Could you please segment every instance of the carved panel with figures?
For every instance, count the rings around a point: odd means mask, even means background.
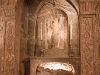
[[[5,58],[4,69],[5,75],[16,75],[14,74],[15,72],[15,61],[14,48],[15,34],[15,26],[14,22],[15,24],[14,20],[10,20],[6,21],[6,25],[5,23],[6,27],[6,35],[5,48]]]
[[[95,21],[94,17],[95,19],[94,15],[90,16],[91,15],[83,15],[85,16],[81,16],[81,23],[80,28],[81,32],[80,30],[81,34],[80,37],[81,35],[81,41],[80,39],[81,43],[81,58],[82,64],[81,62],[82,66],[81,64],[82,70],[82,75],[95,75],[95,70],[94,72],[95,65],[94,67],[95,61],[94,63],[95,58],[94,53],[95,55],[94,44],[94,27],[95,29],[94,24],[94,19]]]

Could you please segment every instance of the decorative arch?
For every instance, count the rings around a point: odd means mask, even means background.
[[[63,1],[59,0],[42,0],[42,1],[39,5],[35,14],[35,19],[37,20],[38,13],[39,13],[42,7],[48,3],[53,4],[51,5],[55,5],[55,8],[61,10],[66,13],[67,16],[68,14],[68,20],[69,24],[71,24],[70,20],[74,20],[75,22],[73,23],[78,24],[78,14],[76,10],[77,9],[74,9],[72,5],[67,2],[66,0],[61,0]],[[51,8],[50,7],[50,9],[51,9]],[[74,17],[73,18],[73,16],[74,16]]]
[[[35,33],[36,37],[40,32],[41,34],[41,31],[37,31],[39,32],[37,33],[36,34],[37,30],[36,32],[37,28],[39,28],[39,30],[42,28],[39,26],[37,26],[38,22],[37,21],[39,18],[40,17],[45,15],[49,13],[46,13],[51,10],[55,10],[56,9],[61,11],[65,13],[66,18],[67,16],[68,23],[67,21],[68,24],[67,25],[69,30],[70,25],[74,26],[78,26],[78,15],[76,9],[74,9],[72,5],[67,2],[66,0],[61,0],[63,1],[59,0],[51,0],[45,1],[43,0],[38,7],[35,15],[35,27],[34,31],[35,29]],[[38,47],[36,43],[36,47],[37,48],[35,48],[38,54],[40,51],[37,50],[41,49],[41,41],[40,43],[41,39],[39,42],[37,41],[39,40],[35,41],[38,42],[38,43],[39,45]],[[73,37],[76,35],[74,35],[70,33],[70,34],[67,35],[70,37],[70,35],[73,35]],[[34,38],[38,39],[37,38],[41,38],[41,36],[39,36]],[[68,40],[70,40],[69,37]],[[67,51],[69,49],[68,47]]]

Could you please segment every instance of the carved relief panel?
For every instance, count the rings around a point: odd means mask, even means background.
[[[19,14],[22,14],[18,11],[21,9],[17,9],[18,6],[16,6],[17,0],[0,0],[0,75],[19,75],[19,57],[20,43],[19,44],[20,40],[19,42],[20,37],[19,39],[20,32],[19,33],[16,31],[15,31],[19,25],[19,27],[20,28],[20,25],[19,22],[20,24],[19,18],[20,17]],[[15,18],[16,15],[15,14],[15,9],[17,12],[16,14],[18,14],[18,21],[17,18]],[[15,29],[15,21],[17,21],[16,25],[17,25]],[[16,35],[17,41],[16,43],[15,35]],[[15,48],[17,44],[17,48],[15,50]],[[20,4],[18,4],[19,5],[20,8]],[[21,30],[19,29],[19,31]],[[16,65],[15,63],[16,61]],[[22,2],[23,4],[23,1]],[[17,33],[19,34],[16,34]]]
[[[94,25],[95,16],[93,15],[83,15],[85,16],[81,16],[81,21],[80,28],[81,32],[80,30],[81,36],[80,34],[81,41],[80,39],[81,44],[80,42],[81,48],[81,58],[82,64],[81,62],[82,71],[82,75],[95,75],[95,69],[94,71],[95,65],[93,64],[96,64],[94,60],[95,60],[95,53],[96,51],[94,47],[95,47],[94,44],[95,43],[94,38],[95,34],[94,36],[95,30],[94,31],[95,27],[95,23]]]
[[[97,5],[98,1],[96,0],[97,1],[89,0],[91,1],[87,0],[89,1],[81,0],[80,1],[80,14],[95,14],[96,13],[96,9],[95,9]]]
[[[15,24],[14,20],[9,20],[5,22],[6,29],[5,34],[6,32],[5,36],[6,34],[5,41],[5,56],[4,69],[5,75],[15,75],[15,58],[14,49],[15,43],[14,45],[15,41],[14,43],[15,39]]]
[[[5,17],[10,17],[10,18],[14,16],[15,14],[15,8],[13,7],[9,8],[5,8],[2,10],[4,14]]]

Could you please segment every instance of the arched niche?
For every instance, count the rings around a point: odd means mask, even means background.
[[[68,32],[69,34],[68,27],[68,20],[67,16],[63,11],[56,9],[52,9],[50,10],[46,13],[45,14],[44,16],[42,13],[42,11],[40,12],[37,20],[37,26],[36,31],[37,29],[38,35],[35,37],[37,37],[38,45],[40,43],[41,45],[41,42],[44,44],[42,45],[44,48],[45,49],[57,48],[60,49],[67,49],[68,51],[68,39],[69,39],[68,35],[69,37]]]
[[[40,56],[41,54],[41,50],[54,49],[66,50],[66,56],[68,55],[68,51],[70,51],[70,44],[74,48],[79,50],[79,34],[78,27],[79,29],[78,22],[78,13],[72,5],[65,0],[59,1],[61,0],[55,1],[57,0],[53,0],[48,1],[42,1],[37,9],[35,16],[36,15],[35,27],[34,31],[35,29],[35,41],[36,39],[35,46],[35,55]],[[56,25],[55,25],[55,21],[58,24]],[[64,28],[62,27],[58,27],[60,26],[64,26]],[[60,38],[63,36],[63,37],[61,40]],[[79,52],[78,50],[77,53]],[[56,29],[55,27],[56,26]],[[62,32],[64,33],[61,33]]]

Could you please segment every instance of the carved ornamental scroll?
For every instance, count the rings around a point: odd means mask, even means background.
[[[9,8],[4,8],[0,11],[2,11],[2,16],[0,16],[0,50],[1,54],[0,55],[1,55],[0,62],[1,60],[0,67],[0,74],[3,75],[15,75],[15,52],[14,54],[15,50],[14,52],[15,42],[15,21],[13,17],[11,17],[14,16],[14,13],[13,11],[12,13],[12,10],[14,11],[15,10],[13,9],[11,8],[7,9]],[[13,15],[11,14],[13,13],[13,14]]]
[[[80,37],[81,35],[81,41],[80,39],[81,43],[81,58],[82,64],[81,62],[82,66],[81,64],[82,70],[82,75],[95,75],[95,69],[94,71],[95,65],[94,66],[95,62],[95,51],[96,51],[94,47],[95,47],[94,44],[95,43],[94,39],[94,35],[95,31],[94,32],[95,27],[94,23],[95,17],[94,15],[90,16],[91,15],[84,15],[86,16],[81,16],[81,23],[80,28],[81,32],[80,30],[81,34]]]
[[[98,49],[99,49],[98,46],[98,25],[97,23],[98,19],[96,19],[97,9],[96,9],[98,4],[98,0],[80,0],[80,46],[81,50],[80,48],[81,52],[81,75],[99,75],[98,62],[98,57],[99,55],[98,52],[99,54]]]
[[[5,50],[5,62],[4,67],[5,71],[5,75],[14,75],[15,71],[14,73],[15,69],[15,60],[14,49],[14,45],[15,33],[15,29],[14,20],[9,20],[11,21],[6,21],[6,25],[5,23],[6,27],[6,38],[5,45],[6,43]]]
[[[16,60],[15,47],[16,47],[15,44],[16,43],[15,38],[15,20],[16,22],[15,13],[15,5],[16,7],[17,0],[0,0],[0,75],[18,75],[17,71],[18,73],[19,69],[18,71],[18,65],[17,67],[15,66],[19,64],[19,61]],[[16,65],[15,63],[16,61]],[[18,59],[18,56],[17,57]]]

